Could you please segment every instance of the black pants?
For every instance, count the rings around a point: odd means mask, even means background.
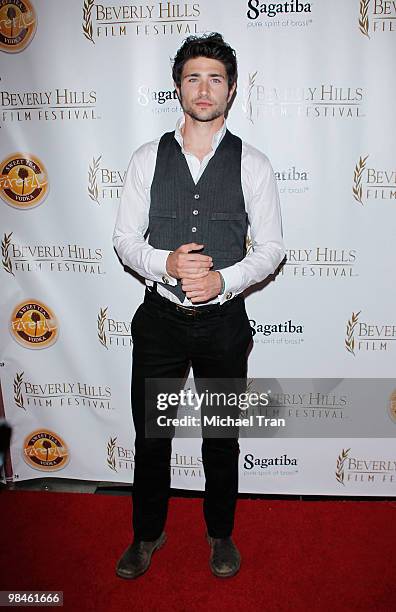
[[[174,306],[156,292],[146,290],[145,299],[134,315],[132,322],[133,352],[132,383],[132,411],[136,434],[135,447],[135,466],[133,492],[133,525],[135,538],[148,541],[157,539],[164,529],[167,513],[170,484],[171,439],[157,438],[147,438],[145,434],[145,378],[183,378],[191,361],[195,378],[231,378],[246,379],[247,369],[247,352],[252,336],[242,296],[238,296],[225,304],[196,317],[192,317],[177,311]],[[232,533],[238,488],[238,467],[239,447],[238,438],[208,438],[202,440],[202,458],[205,476],[204,515],[209,536],[220,538],[228,536]]]

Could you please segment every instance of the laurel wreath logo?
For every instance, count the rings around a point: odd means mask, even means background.
[[[354,199],[358,202],[363,205],[362,194],[362,177],[366,166],[366,162],[369,156],[368,154],[365,158],[359,157],[359,162],[355,165],[353,184],[353,191]]]
[[[93,156],[92,164],[89,166],[88,179],[88,193],[90,198],[98,204],[99,204],[98,195],[98,189],[97,182],[96,178],[102,156],[100,155],[96,160]]]
[[[17,373],[14,379],[13,390],[14,388],[14,400],[16,405],[21,408],[25,410],[24,401],[22,393],[21,388],[22,385],[24,372],[22,372],[19,374]]]
[[[253,88],[255,84],[255,81],[258,71],[257,71],[252,74],[249,74],[248,80],[248,84],[244,92],[244,100],[242,106],[243,111],[246,115],[249,121],[254,123],[253,118],[253,110],[251,98]]]
[[[9,247],[11,243],[11,237],[13,233],[12,231],[8,236],[5,233],[2,242],[2,263],[5,271],[15,276],[15,275],[12,268],[12,262],[9,255]]]
[[[352,312],[352,316],[350,320],[348,320],[346,332],[345,345],[347,351],[355,355],[354,349],[355,347],[354,332],[361,310],[357,313]]]
[[[110,440],[107,445],[107,464],[109,468],[116,472],[117,472],[116,466],[115,453],[115,449],[117,438],[117,436],[113,438],[110,437]]]
[[[107,349],[108,349],[107,342],[107,337],[105,331],[105,324],[107,317],[107,313],[108,307],[104,308],[101,308],[98,315],[97,322],[98,332],[98,336],[99,340],[103,346]]]
[[[359,29],[362,34],[370,38],[369,33],[368,7],[369,7],[370,0],[360,0],[359,21]]]
[[[344,465],[346,460],[348,456],[348,454],[351,449],[349,448],[347,449],[343,449],[340,455],[338,456],[336,466],[336,473],[335,471],[337,481],[344,486],[345,486],[344,479]]]
[[[95,44],[93,37],[93,30],[91,16],[92,9],[94,5],[95,0],[84,0],[83,11],[83,23],[82,27],[84,36],[94,44]]]
[[[246,254],[247,256],[253,249],[253,243],[250,235],[247,235],[246,238],[245,242]]]

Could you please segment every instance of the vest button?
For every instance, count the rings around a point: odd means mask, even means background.
[[[196,209],[192,211],[193,216],[194,215],[198,215],[199,211]]]
[[[196,227],[192,227],[191,230],[194,234],[197,230],[197,228]]]
[[[195,198],[196,200],[200,198],[200,195],[199,194],[195,194],[194,196],[194,200]]]

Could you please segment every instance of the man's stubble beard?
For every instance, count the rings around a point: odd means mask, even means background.
[[[194,120],[201,122],[209,122],[214,120],[224,115],[227,109],[228,101],[227,101],[222,105],[217,106],[211,113],[205,117],[200,116],[196,114],[192,108],[183,104],[183,99],[180,93],[179,100],[182,107],[184,113],[191,117]]]

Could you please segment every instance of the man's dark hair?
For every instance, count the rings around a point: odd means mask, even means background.
[[[181,81],[181,77],[184,65],[189,59],[200,57],[205,57],[217,60],[223,63],[227,73],[229,90],[237,79],[237,63],[235,50],[228,44],[224,40],[221,34],[216,32],[200,36],[189,36],[178,50],[173,62],[172,75],[173,79],[176,85],[180,87]]]

